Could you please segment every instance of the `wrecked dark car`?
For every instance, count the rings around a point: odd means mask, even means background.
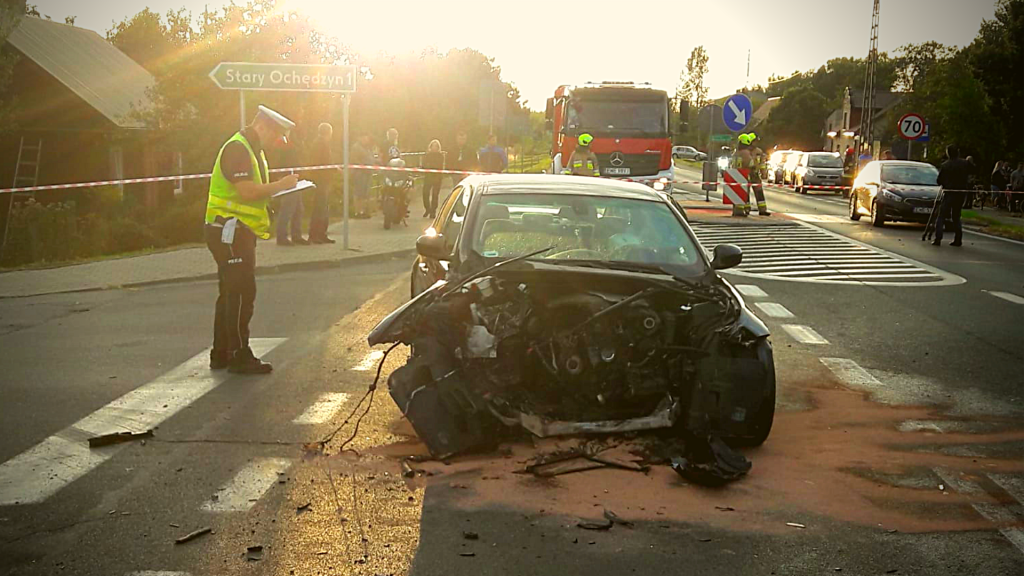
[[[433,228],[418,241],[412,280],[413,299],[383,320],[369,335],[369,344],[402,343],[412,347],[409,361],[389,376],[390,394],[434,456],[441,457],[494,445],[514,432],[525,430],[539,437],[665,430],[722,437],[735,445],[760,445],[768,437],[775,414],[775,373],[768,328],[746,307],[739,293],[716,272],[739,264],[743,253],[733,245],[718,246],[711,261],[690,229],[679,206],[670,197],[637,184],[593,178],[535,175],[491,175],[466,178],[446,201]]]

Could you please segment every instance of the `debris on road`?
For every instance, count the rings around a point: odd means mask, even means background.
[[[806,529],[806,525],[805,525],[798,523],[789,522],[789,523],[785,524],[790,527],[802,529]]]
[[[479,537],[480,538],[478,533],[468,531],[464,531],[463,534],[464,539],[474,541],[479,540]]]
[[[625,527],[634,528],[634,523],[625,520],[620,517],[614,512],[609,510],[604,510],[604,517],[609,521],[616,525],[620,525]]]
[[[751,468],[751,463],[741,454],[735,451],[719,438],[714,436],[694,437],[687,445],[686,455],[672,458],[672,467],[677,473],[688,480],[704,486],[717,487],[736,480],[747,474]]]
[[[296,515],[300,515],[307,512],[311,510],[311,502],[307,502],[306,504],[296,507]]]
[[[175,540],[175,545],[187,543],[208,534],[212,533],[212,528],[208,527],[205,527],[200,529],[186,535]]]
[[[716,510],[726,512],[731,512],[736,510],[732,507],[715,506]]]
[[[585,530],[602,531],[610,530],[615,523],[612,520],[605,518],[605,522],[581,520],[577,523],[577,527]]]
[[[254,546],[251,546],[247,548],[245,555],[246,561],[254,562],[262,560],[263,556],[264,548],[262,545],[258,545]]]
[[[132,441],[147,438],[153,438],[153,430],[149,430],[142,432],[120,432],[91,437],[87,440],[90,448],[98,448]]]
[[[767,328],[746,307],[727,283],[716,281],[697,282],[646,271],[597,272],[590,268],[557,266],[525,256],[462,275],[462,281],[440,282],[383,320],[367,338],[371,346],[392,343],[410,344],[413,352],[406,364],[393,372],[388,381],[390,395],[434,457],[442,460],[459,453],[496,448],[504,438],[527,431],[536,437],[612,435],[671,430],[687,435],[723,437],[758,445],[767,436],[774,412],[775,378]],[[644,466],[621,454],[581,453],[557,462],[536,463],[529,471],[544,478],[608,466],[641,472]],[[749,461],[720,457],[707,474],[739,477],[749,469]],[[553,218],[553,225],[571,226],[570,218]],[[575,237],[584,238],[595,229],[578,230]],[[700,468],[707,461],[689,458]]]
[[[411,467],[407,459],[401,462],[402,477],[407,478],[416,478],[417,471]]]
[[[468,558],[471,557],[475,557],[476,555],[475,553],[471,552],[464,552],[459,554],[461,555],[459,556]]]

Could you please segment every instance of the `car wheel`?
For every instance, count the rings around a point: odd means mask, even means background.
[[[885,223],[885,219],[882,211],[878,205],[877,201],[873,201],[871,205],[871,222],[874,227],[883,227]]]
[[[854,221],[859,221],[861,217],[858,208],[857,198],[856,194],[850,194],[849,211],[849,218]]]
[[[767,338],[762,338],[755,344],[757,357],[765,368],[764,397],[760,405],[753,414],[749,421],[748,434],[742,437],[734,438],[732,443],[741,446],[760,446],[767,440],[773,426],[776,403],[776,378],[772,347]]]

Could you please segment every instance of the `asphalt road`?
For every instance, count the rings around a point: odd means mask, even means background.
[[[738,223],[735,235],[756,246],[809,219],[817,227],[944,273],[954,281],[913,286],[877,281],[830,283],[751,273],[729,275],[773,331],[780,395],[776,426],[766,445],[746,452],[755,465],[749,477],[717,491],[686,484],[667,467],[646,472],[597,470],[542,481],[514,473],[537,450],[531,442],[510,444],[505,451],[417,465],[423,475],[402,478],[400,458],[425,452],[382,387],[356,435],[349,417],[373,381],[379,352],[366,348],[365,333],[408,296],[408,261],[262,277],[253,334],[276,369],[272,376],[252,378],[211,375],[204,365],[214,285],[208,282],[0,301],[0,573],[21,574],[595,574],[1024,574],[1024,381],[1020,374],[1024,345],[1024,305],[991,293],[1024,296],[1024,246],[969,234],[961,252],[923,245],[918,226],[889,226],[881,231],[843,221],[846,205],[831,198],[769,191],[769,204],[781,215]],[[90,451],[83,445],[90,431],[106,424],[155,427],[153,438]],[[636,525],[598,533],[577,528],[579,518],[598,519],[608,509]],[[710,213],[692,215],[708,238],[729,237],[734,222]],[[407,352],[399,348],[385,365],[385,374],[402,363]],[[204,527],[213,530],[187,544],[174,540]],[[799,255],[813,248],[795,241],[787,250]]]

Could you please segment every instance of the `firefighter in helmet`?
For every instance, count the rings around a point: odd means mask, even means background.
[[[767,206],[761,179],[762,165],[764,161],[764,154],[759,147],[754,146],[757,136],[753,133],[742,134],[738,137],[739,147],[734,157],[733,168],[745,169],[749,170],[747,178],[757,203],[759,215],[766,216],[770,215]],[[749,205],[745,208],[749,211]]]
[[[583,133],[578,137],[577,146],[573,152],[563,172],[564,174],[575,175],[600,177],[600,171],[597,157],[590,148],[594,137],[588,133]]]

